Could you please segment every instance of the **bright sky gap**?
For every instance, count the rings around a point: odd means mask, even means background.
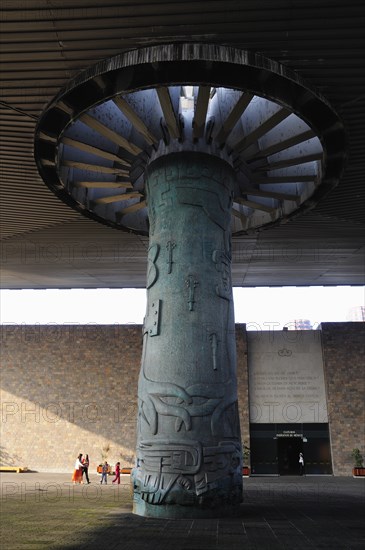
[[[90,324],[142,324],[146,306],[146,291],[142,289],[50,289],[46,290],[0,290],[0,324]],[[365,287],[360,286],[318,287],[276,287],[242,288],[237,287],[233,289],[236,323],[247,323],[247,330],[280,330],[297,319],[309,319],[314,329],[322,322],[343,322],[351,320],[351,310],[365,306]]]

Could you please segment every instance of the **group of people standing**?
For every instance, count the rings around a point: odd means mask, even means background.
[[[80,453],[77,458],[75,462],[74,471],[72,477],[72,481],[75,485],[77,483],[82,484],[84,483],[83,478],[85,474],[86,483],[89,484],[90,482],[88,474],[88,469],[90,463],[88,453],[83,457],[83,453]],[[106,460],[102,466],[101,474],[101,479],[100,483],[104,483],[107,484],[107,477],[110,470],[109,465]],[[117,462],[115,468],[115,476],[111,483],[120,484],[120,462]]]
[[[82,484],[84,475],[85,475],[86,483],[88,484],[90,483],[88,474],[89,462],[89,457],[87,453],[83,458],[83,453],[80,453],[77,458],[75,462],[74,471],[72,477],[72,481],[75,485],[77,483]]]

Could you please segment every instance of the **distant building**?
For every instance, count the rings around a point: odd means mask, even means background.
[[[312,330],[315,328],[314,327],[311,321],[307,319],[296,319],[286,324],[287,325],[289,330]]]
[[[356,306],[349,309],[346,316],[348,321],[357,321],[362,322],[360,321],[365,321],[365,307],[363,306]]]

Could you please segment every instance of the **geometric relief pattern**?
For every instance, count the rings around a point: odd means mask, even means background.
[[[211,415],[211,432],[214,436],[220,433],[221,419],[222,413],[235,403],[237,398],[233,390],[233,384],[231,380],[225,383],[217,384],[192,384],[185,389],[175,383],[154,382],[147,379],[142,371],[138,390],[139,404],[139,415],[147,424],[152,435],[156,435],[158,431],[158,415],[175,417],[175,432],[179,432],[184,427],[186,431],[192,430],[192,418]],[[237,419],[237,430],[239,424]]]
[[[186,440],[181,441],[167,442],[151,440],[141,442],[137,451],[138,455],[137,462],[138,469],[133,470],[133,480],[135,492],[144,500],[151,504],[173,503],[187,505],[201,504],[203,500],[211,501],[214,496],[232,502],[241,502],[241,493],[240,488],[242,460],[240,449],[240,444],[236,441],[222,441],[217,445],[209,447],[203,447],[199,442],[191,440],[188,444]]]

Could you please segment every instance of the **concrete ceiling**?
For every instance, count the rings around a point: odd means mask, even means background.
[[[347,164],[338,186],[311,210],[287,223],[257,233],[233,237],[233,284],[239,286],[321,285],[364,284],[364,238],[365,184],[364,148],[365,106],[364,36],[365,4],[361,1],[324,1],[260,0],[154,1],[38,0],[4,0],[2,4],[1,47],[0,156],[2,288],[50,288],[145,287],[147,238],[110,228],[84,217],[64,204],[47,188],[38,174],[33,155],[34,130],[40,115],[47,104],[74,75],[103,59],[137,47],[176,42],[205,42],[229,45],[268,57],[294,71],[325,97],[341,118],[347,134]]]

